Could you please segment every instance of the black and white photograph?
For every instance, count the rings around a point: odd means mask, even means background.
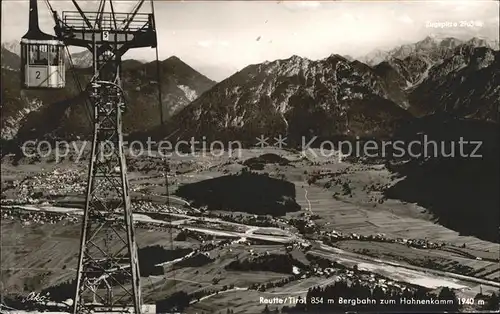
[[[322,313],[500,313],[500,2],[492,0],[362,1],[28,0],[1,0],[1,89],[0,314],[172,313],[199,314]]]

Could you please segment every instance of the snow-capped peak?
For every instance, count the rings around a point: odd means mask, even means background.
[[[11,52],[17,54],[15,55],[20,55],[20,41],[18,40],[13,40],[5,42],[2,43],[2,47]]]
[[[192,89],[188,86],[184,85],[178,85],[178,88],[182,90],[184,93],[186,98],[190,101],[191,101],[195,100],[198,96],[196,91]]]

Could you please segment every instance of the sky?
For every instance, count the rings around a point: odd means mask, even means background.
[[[210,78],[219,81],[251,64],[286,58],[297,55],[315,60],[327,57],[333,53],[358,57],[377,49],[389,49],[401,44],[415,42],[429,35],[448,36],[469,40],[473,36],[497,40],[499,36],[499,2],[475,0],[463,1],[456,0],[438,1],[333,1],[324,2],[312,1],[165,1],[155,0],[154,4],[159,44],[159,53],[161,60],[175,55],[194,68]],[[28,11],[28,0],[2,0],[2,42],[17,40],[27,31]],[[38,1],[41,29],[48,33],[53,33],[53,22],[44,1]],[[147,48],[128,51],[125,57],[148,61],[155,59],[155,49]],[[49,0],[55,11],[75,10],[70,1]],[[115,11],[130,12],[136,1],[114,1]],[[84,11],[96,11],[99,2],[78,0]],[[441,29],[429,27],[428,22],[440,22],[459,23]],[[151,3],[147,0],[141,11],[151,13]]]

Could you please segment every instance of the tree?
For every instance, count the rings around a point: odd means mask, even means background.
[[[270,312],[268,305],[266,304],[264,309],[262,313],[269,314]]]
[[[296,305],[296,309],[300,312],[305,312],[306,310],[306,304],[302,301],[302,297],[300,296],[297,297],[298,301]]]
[[[457,298],[455,292],[451,289],[447,287],[443,287],[439,294],[438,298],[441,300],[453,300],[453,304],[448,305],[444,305],[444,310],[451,311],[458,311],[459,307],[458,299]]]
[[[498,295],[494,292],[493,292],[491,296],[486,300],[485,309],[485,310],[498,311],[500,307],[500,299]]]
[[[373,298],[377,300],[386,299],[386,294],[382,288],[383,287],[377,286],[373,289],[372,296]],[[380,308],[384,307],[384,305],[380,305],[378,302],[377,307]]]

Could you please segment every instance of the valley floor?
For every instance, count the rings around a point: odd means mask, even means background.
[[[430,212],[420,206],[384,198],[382,190],[399,180],[382,165],[372,165],[305,158],[296,153],[282,150],[259,150],[243,150],[241,158],[214,157],[172,158],[170,162],[170,194],[174,194],[181,185],[238,173],[245,167],[241,161],[267,153],[279,154],[291,161],[288,165],[266,164],[263,169],[253,171],[291,182],[295,185],[295,199],[302,209],[279,217],[267,217],[264,224],[255,222],[254,215],[239,212],[213,211],[201,213],[199,208],[192,208],[181,198],[171,195],[171,203],[176,209],[165,208],[165,190],[162,164],[154,159],[137,159],[128,162],[133,169],[129,175],[136,220],[138,224],[137,241],[140,248],[158,245],[169,247],[169,230],[173,231],[175,249],[196,248],[209,254],[211,261],[199,266],[176,266],[181,260],[162,262],[163,275],[151,275],[141,280],[146,304],[161,300],[178,290],[196,296],[185,309],[187,313],[213,312],[256,313],[264,309],[260,297],[287,296],[305,296],[309,288],[328,285],[339,280],[352,280],[353,276],[372,285],[420,286],[435,290],[445,286],[455,289],[458,297],[473,298],[480,292],[490,293],[500,288],[499,244],[460,234],[437,223]],[[75,164],[25,161],[15,167],[7,161],[2,163],[2,267],[2,284],[5,293],[25,295],[31,291],[39,291],[74,278],[79,243],[81,204],[85,181],[85,163]],[[273,254],[289,254],[291,249],[295,259],[307,266],[315,256],[343,265],[346,269],[329,273],[324,269],[309,270],[301,269],[298,274],[269,271],[238,271],[227,269],[230,262]],[[44,217],[47,212],[68,214],[73,220],[64,219],[47,223]],[[296,276],[283,285],[255,289],[262,284],[281,281],[291,276]],[[192,235],[184,239],[177,238],[182,231]],[[20,217],[18,212],[31,213],[30,218]],[[50,195],[51,203],[40,204],[39,200],[47,200]],[[372,273],[375,277],[366,276],[362,271]],[[182,260],[190,260],[189,253]]]

